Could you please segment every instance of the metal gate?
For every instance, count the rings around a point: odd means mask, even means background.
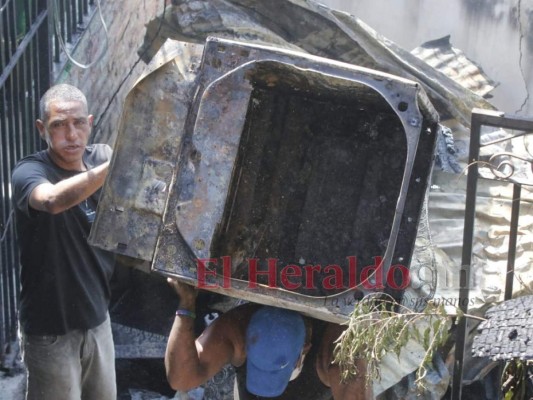
[[[16,340],[19,285],[19,262],[12,216],[11,197],[11,169],[20,158],[43,148],[44,144],[36,133],[34,122],[39,112],[39,99],[54,80],[53,67],[61,63],[61,49],[58,38],[52,27],[52,7],[58,7],[55,15],[61,36],[71,44],[79,38],[80,28],[93,11],[93,0],[2,0],[0,7],[0,144],[0,236],[1,240],[0,267],[0,365],[5,363],[6,355],[10,353],[10,344]]]
[[[471,271],[476,213],[476,207],[477,185],[478,179],[490,179],[512,184],[513,192],[509,231],[509,241],[507,257],[507,264],[504,294],[504,300],[510,300],[513,295],[513,284],[515,273],[515,261],[517,253],[517,242],[519,223],[521,199],[523,201],[522,186],[533,186],[530,170],[533,174],[533,157],[530,149],[525,144],[525,154],[520,154],[511,146],[512,151],[505,151],[493,153],[490,146],[500,143],[509,143],[513,140],[531,138],[533,131],[533,119],[514,116],[508,116],[502,113],[478,109],[473,109],[470,138],[469,166],[467,185],[461,273],[459,300],[462,313],[467,313],[471,281]],[[462,396],[463,374],[463,365],[466,351],[472,351],[467,346],[467,325],[466,318],[460,318],[458,326],[456,340],[454,370],[451,395],[451,400],[460,400]],[[500,129],[508,133],[503,137],[489,141],[481,141],[481,135],[486,128],[491,129]]]

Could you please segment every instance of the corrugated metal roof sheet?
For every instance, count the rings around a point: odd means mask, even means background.
[[[498,85],[484,73],[481,67],[466,57],[463,51],[452,46],[450,42],[450,35],[447,36],[434,40],[426,42],[419,47],[415,48],[411,53],[424,61],[431,66],[440,71],[464,87],[483,97],[487,98],[492,97],[488,94]]]

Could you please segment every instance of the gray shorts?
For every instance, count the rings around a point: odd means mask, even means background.
[[[109,315],[102,324],[92,329],[86,330],[75,330],[61,336],[53,335],[42,336],[21,334],[21,343],[23,359],[27,369],[27,400],[116,400],[116,386],[114,348]]]

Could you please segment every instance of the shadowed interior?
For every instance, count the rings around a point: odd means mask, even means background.
[[[283,85],[272,88],[256,84],[251,97],[223,220],[217,232],[212,254],[218,257],[225,255],[232,257],[232,277],[248,280],[249,267],[248,258],[258,258],[258,270],[267,271],[269,258],[276,259],[277,272],[276,285],[283,288],[287,286],[280,279],[280,272],[286,265],[320,265],[320,270],[312,273],[312,286],[308,274],[290,277],[290,282],[299,287],[293,290],[304,294],[316,296],[328,295],[345,290],[349,282],[348,256],[356,256],[358,269],[374,263],[374,257],[383,256],[388,243],[406,161],[407,147],[405,132],[400,120],[387,102],[374,90],[362,85],[360,90],[339,96],[333,91],[315,91],[312,97]],[[338,265],[342,271],[343,282],[338,281],[338,269],[323,270],[331,264]],[[268,276],[261,274],[256,276],[259,283],[269,284]]]

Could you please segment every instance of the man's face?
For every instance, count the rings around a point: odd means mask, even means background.
[[[83,154],[92,128],[93,116],[88,114],[85,106],[82,102],[74,101],[54,101],[49,104],[48,116],[45,121],[37,120],[36,125],[42,138],[47,142],[49,154],[54,162],[60,167],[67,170],[85,170],[82,159]]]

